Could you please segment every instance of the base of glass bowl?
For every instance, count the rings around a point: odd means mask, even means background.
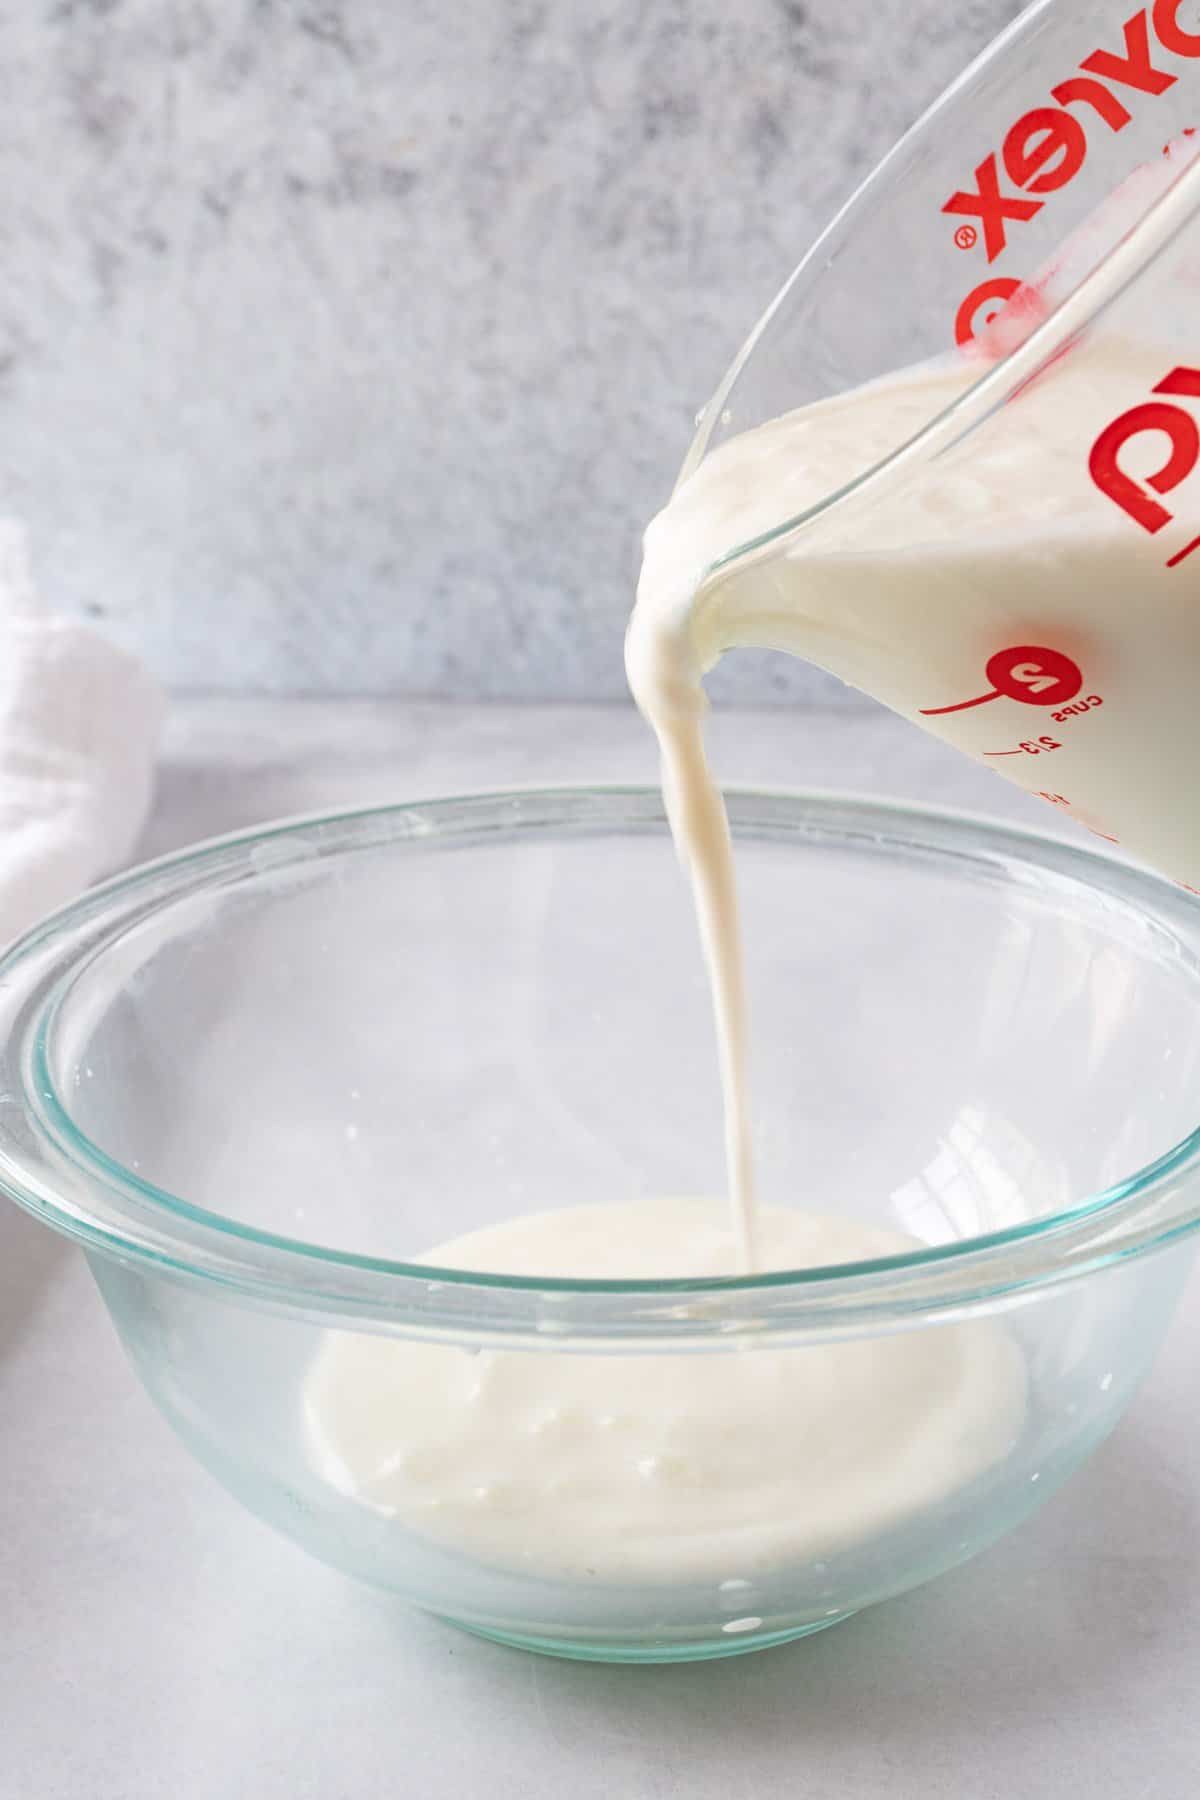
[[[614,1664],[643,1665],[697,1662],[767,1650],[826,1630],[855,1616],[852,1610],[822,1620],[781,1630],[747,1632],[733,1636],[695,1641],[656,1641],[624,1642],[601,1639],[562,1639],[494,1630],[439,1614],[444,1621],[469,1634],[508,1647],[562,1659]]]

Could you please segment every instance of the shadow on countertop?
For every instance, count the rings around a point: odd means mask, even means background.
[[[32,1322],[47,1292],[71,1254],[71,1247],[66,1240],[37,1221],[5,1198],[0,1197],[0,1358],[4,1357],[17,1343]]]

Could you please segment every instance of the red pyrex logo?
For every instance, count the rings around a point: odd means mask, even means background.
[[[1123,25],[1123,51],[1099,48],[1084,57],[1070,77],[1049,89],[1054,105],[1039,105],[1023,114],[1008,130],[999,151],[991,151],[974,170],[974,187],[959,188],[944,204],[941,211],[964,220],[953,233],[958,248],[971,250],[981,238],[989,265],[1006,249],[1009,228],[1032,220],[1045,204],[1043,197],[1067,186],[1084,166],[1089,149],[1086,125],[1095,129],[1097,120],[1112,133],[1120,132],[1133,118],[1125,100],[1132,95],[1159,96],[1177,82],[1178,75],[1162,64],[1163,55],[1200,59],[1200,32],[1185,31],[1178,21],[1183,0],[1152,0]],[[959,307],[954,328],[960,345],[972,339],[977,317],[990,302],[1007,302],[1023,284],[1014,277],[990,277],[974,288]]]
[[[1131,407],[1114,419],[1098,434],[1089,454],[1088,470],[1096,486],[1146,532],[1154,534],[1171,523],[1174,516],[1157,496],[1167,495],[1189,476],[1200,459],[1200,428],[1192,411],[1162,399],[1150,399]],[[1200,400],[1200,370],[1177,365],[1152,387],[1151,394]],[[1148,432],[1161,439],[1161,460],[1152,472],[1138,480],[1127,469],[1126,447]],[[1198,536],[1167,560],[1166,567],[1174,567],[1200,545]]]

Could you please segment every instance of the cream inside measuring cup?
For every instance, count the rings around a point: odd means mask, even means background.
[[[554,1351],[480,1351],[350,1333],[326,1334],[305,1386],[306,1421],[316,1463],[336,1488],[426,1537],[499,1566],[566,1580],[744,1582],[758,1572],[829,1555],[890,1528],[964,1487],[1011,1451],[1024,1418],[1024,1359],[1004,1327],[986,1320],[842,1343],[773,1350],[746,1338],[717,1354],[593,1355]],[[720,1200],[641,1200],[520,1217],[439,1246],[428,1262],[504,1274],[656,1278],[725,1274],[736,1253],[728,1208]],[[759,1219],[759,1253],[766,1268],[800,1268],[894,1254],[914,1248],[914,1239],[866,1223],[765,1208]]]

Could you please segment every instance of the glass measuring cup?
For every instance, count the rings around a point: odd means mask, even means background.
[[[810,408],[816,454],[830,429],[840,434],[829,486],[780,488],[778,520],[712,562],[693,601],[690,630],[701,666],[740,644],[790,650],[821,664],[1183,882],[1200,887],[1200,819],[1190,815],[1190,766],[1200,744],[1192,675],[1200,659],[1200,449],[1200,136],[1200,5],[1158,0],[1127,16],[1124,5],[1040,0],[993,43],[893,150],[810,251],[757,326],[702,415],[679,482],[709,482],[746,434],[790,408]]]

